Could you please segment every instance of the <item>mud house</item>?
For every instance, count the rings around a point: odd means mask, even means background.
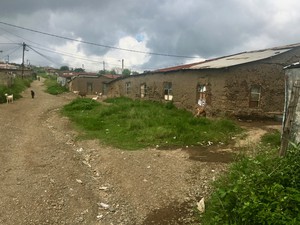
[[[300,54],[300,44],[294,44],[255,51],[244,52],[191,64],[162,69],[146,73],[118,79],[110,82],[108,96],[109,97],[127,96],[136,99],[142,99],[162,101],[172,101],[178,107],[193,111],[197,105],[205,105],[207,111],[209,115],[223,115],[253,117],[273,117],[277,115],[282,115],[284,107],[285,86],[283,67],[299,60]]]
[[[300,65],[299,61],[285,67],[285,86],[286,84],[285,93],[284,115],[283,120],[283,130],[281,146],[281,155],[284,155],[290,140],[296,143],[300,143],[300,97],[299,99],[300,93]]]
[[[20,69],[20,67],[19,65],[4,63],[0,63],[0,85],[2,85],[10,87],[14,82],[14,78],[19,77],[32,77],[33,73],[31,69],[27,68],[23,69],[25,70]]]
[[[106,95],[107,91],[108,82],[120,77],[119,75],[110,75],[112,74],[101,75],[94,73],[79,73],[74,76],[73,75],[69,83],[69,89],[72,91],[79,91],[88,94],[103,93],[101,94]]]

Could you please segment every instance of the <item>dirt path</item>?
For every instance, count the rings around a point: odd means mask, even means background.
[[[42,81],[34,81],[31,88],[36,91],[36,99],[30,99],[30,88],[24,92],[22,99],[16,101],[12,104],[4,104],[0,105],[0,208],[0,224],[9,225],[31,224],[35,225],[54,224],[123,225],[174,224],[196,224],[192,216],[196,203],[203,196],[207,197],[210,191],[209,183],[228,167],[224,159],[224,153],[216,154],[211,157],[208,153],[198,157],[199,161],[192,160],[188,151],[182,149],[167,151],[152,149],[130,152],[103,146],[97,141],[75,141],[76,133],[67,119],[61,116],[58,111],[62,106],[76,97],[71,93],[55,96],[45,93]]]

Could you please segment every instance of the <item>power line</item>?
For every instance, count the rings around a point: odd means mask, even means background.
[[[0,21],[0,23],[5,25],[33,32],[41,34],[58,38],[72,41],[90,45],[106,48],[114,49],[124,51],[136,53],[152,55],[161,56],[171,57],[184,58],[200,58],[198,57],[181,55],[178,55],[162,53],[150,52],[142,51],[131,49],[122,48],[106,45],[99,44],[91,42],[79,40],[72,38],[49,33],[36,30],[20,26],[15,25],[8,23]]]
[[[39,52],[30,46],[29,45],[25,45],[39,55],[51,62],[55,64],[56,65],[58,64],[49,57]]]

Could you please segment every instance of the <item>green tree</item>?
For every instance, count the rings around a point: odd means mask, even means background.
[[[113,75],[116,75],[117,74],[115,70],[114,69],[109,72],[109,73]]]
[[[130,76],[131,72],[129,69],[125,69],[122,71],[122,75],[125,76]]]
[[[76,68],[75,67],[74,72],[84,72],[86,71],[82,68]]]
[[[99,73],[101,75],[103,75],[107,72],[104,70],[100,70]]]
[[[67,66],[61,66],[60,69],[60,71],[69,71],[69,67]]]

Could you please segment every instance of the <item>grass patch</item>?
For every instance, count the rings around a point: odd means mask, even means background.
[[[281,135],[280,131],[276,130],[274,131],[273,131],[262,136],[261,140],[262,144],[271,146],[272,147],[277,148],[275,147],[279,148],[281,143]]]
[[[157,102],[133,100],[126,98],[118,98],[108,99],[104,105],[90,99],[78,98],[63,108],[62,112],[75,122],[79,128],[83,130],[86,138],[96,138],[109,145],[124,149],[136,149],[159,146],[165,148],[176,148],[174,147],[205,145],[209,142],[217,143],[219,142],[228,143],[232,136],[241,130],[234,122],[226,119],[210,120],[206,118],[194,118],[192,114],[184,110],[180,110],[174,107],[170,103],[162,104]]]
[[[44,83],[46,86],[46,92],[53,95],[57,95],[65,92],[68,92],[68,89],[67,88],[62,86],[58,83],[57,84],[56,77],[48,76],[47,75],[46,81],[45,79]]]
[[[286,157],[282,158],[278,156],[278,150],[273,148],[260,146],[260,152],[254,157],[243,157],[240,161],[233,163],[228,173],[214,183],[215,190],[211,197],[207,203],[206,211],[202,220],[203,224],[210,225],[250,225],[254,224],[259,225],[272,224],[276,225],[293,224],[300,224],[300,153],[299,147],[290,149]]]
[[[23,91],[29,87],[32,81],[32,79],[26,79],[16,78],[14,79],[14,83],[11,87],[3,86],[5,85],[0,85],[0,103],[4,103],[6,102],[6,98],[5,93],[10,94],[8,95],[13,94],[14,96],[14,100],[18,99],[22,97],[21,94]]]

